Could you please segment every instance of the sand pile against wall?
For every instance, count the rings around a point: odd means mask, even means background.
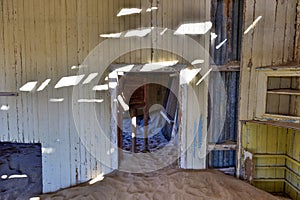
[[[78,200],[89,199],[100,199],[106,200],[111,199],[120,200],[118,199],[127,200],[151,200],[185,199],[188,200],[242,200],[278,200],[278,198],[270,194],[256,188],[242,181],[214,170],[185,170],[179,169],[165,168],[155,172],[140,174],[135,174],[117,171],[105,176],[103,180],[92,185],[86,184],[81,185],[50,194],[43,195],[40,199],[74,199]]]

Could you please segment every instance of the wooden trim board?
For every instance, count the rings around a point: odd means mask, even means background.
[[[16,92],[0,92],[0,97],[3,96],[17,96],[20,95]]]

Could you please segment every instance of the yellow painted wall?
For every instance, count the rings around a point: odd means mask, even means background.
[[[254,185],[257,187],[269,192],[280,193],[284,192],[289,195],[294,199],[300,199],[300,131],[281,127],[276,127],[274,126],[248,122],[243,125],[242,138],[242,148],[254,154]]]
[[[300,131],[289,129],[287,135],[287,155],[293,159],[294,160],[298,162],[298,164],[289,160],[286,163],[286,167],[290,169],[292,171],[287,172],[286,175],[286,180],[288,181],[299,188],[300,188],[300,163],[299,165],[300,159]],[[285,185],[285,191],[294,199],[300,200],[300,194],[298,190],[298,193],[288,184]],[[296,173],[297,174],[299,175],[297,177]]]

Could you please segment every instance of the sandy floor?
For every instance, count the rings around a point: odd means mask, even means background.
[[[87,183],[78,186],[63,190],[54,193],[41,196],[41,199],[70,199],[83,200],[87,199],[100,200],[154,200],[167,200],[172,199],[177,200],[242,200],[277,200],[281,199],[254,187],[242,181],[215,170],[188,170],[178,169],[175,161],[178,159],[178,155],[177,148],[173,142],[168,142],[159,131],[154,131],[150,137],[150,153],[137,153],[133,154],[127,151],[131,148],[131,135],[123,133],[124,140],[123,153],[119,168],[122,171],[117,171],[105,176],[103,180],[92,184]],[[138,139],[138,152],[144,150],[142,139]],[[129,120],[128,125],[129,130],[131,125]]]
[[[170,199],[221,200],[273,200],[279,199],[246,183],[217,171],[213,170],[186,170],[166,168],[155,172],[140,174],[135,174],[117,171],[114,172],[106,176],[103,180],[92,185],[86,184],[64,190],[51,194],[43,195],[40,199],[74,199],[78,200],[87,199],[101,199],[105,200],[112,199],[132,200],[161,199],[166,200]]]

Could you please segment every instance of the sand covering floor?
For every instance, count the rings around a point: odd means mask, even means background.
[[[42,195],[40,199],[53,199],[60,200],[64,199],[83,200],[148,200],[195,200],[279,200],[279,198],[252,186],[247,183],[230,176],[226,175],[221,172],[214,170],[188,170],[178,169],[174,163],[178,158],[178,147],[173,145],[175,141],[165,142],[161,133],[159,134],[153,132],[152,136],[154,145],[151,153],[137,153],[133,154],[125,151],[123,153],[123,158],[119,164],[119,170],[105,176],[103,180],[95,183],[91,185],[87,183],[59,191],[54,193]],[[131,145],[130,136],[125,141],[124,147],[129,149]],[[143,150],[142,143],[139,149],[137,150]],[[129,123],[128,129],[131,127]],[[137,172],[144,172],[138,174]]]
[[[107,200],[111,199],[122,200],[142,200],[147,199],[156,200],[180,199],[193,200],[250,200],[276,200],[280,199],[268,193],[258,189],[242,181],[214,170],[191,170],[173,169],[169,167],[154,172],[139,174],[135,174],[117,171],[105,176],[103,180],[92,185],[84,184],[57,192],[41,196],[41,199],[77,199],[75,200],[91,199],[95,200],[99,199]]]

